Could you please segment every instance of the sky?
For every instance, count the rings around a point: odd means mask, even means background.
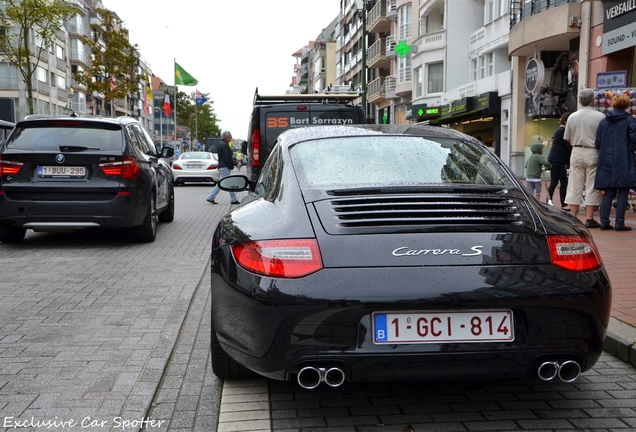
[[[229,130],[234,138],[247,139],[247,130],[255,91],[258,86],[259,94],[283,94],[288,90],[293,76],[294,53],[316,38],[339,14],[339,0],[322,0],[315,2],[304,0],[184,0],[102,0],[104,7],[117,13],[130,33],[130,43],[138,45],[141,56],[150,64],[152,72],[169,85],[174,85],[174,60],[198,81],[197,90],[209,95],[222,130]],[[195,91],[195,87],[179,86],[179,90],[188,93]]]

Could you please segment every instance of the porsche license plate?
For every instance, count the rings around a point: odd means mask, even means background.
[[[38,166],[38,176],[42,178],[82,178],[86,176],[86,167],[66,166]]]
[[[464,342],[512,342],[514,338],[512,310],[485,310],[481,311],[443,312],[398,312],[373,313],[373,325],[374,343],[381,344],[451,343]]]

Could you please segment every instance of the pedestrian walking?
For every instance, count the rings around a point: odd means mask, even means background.
[[[531,144],[531,155],[526,162],[526,186],[529,191],[534,194],[536,199],[540,201],[541,191],[541,174],[544,167],[550,170],[551,166],[542,154],[544,149],[543,142],[538,141]]]
[[[632,147],[636,145],[636,120],[625,111],[631,104],[630,97],[624,94],[613,96],[612,103],[613,108],[599,124],[595,144],[599,151],[598,163],[594,187],[604,191],[600,208],[600,230],[631,231],[631,226],[625,225],[625,215],[630,188],[636,187],[636,169]],[[610,224],[609,218],[613,201],[617,197],[614,228]]]
[[[566,112],[560,117],[560,125],[555,132],[553,136],[551,149],[547,159],[552,166],[550,176],[550,183],[548,190],[547,204],[553,205],[552,198],[558,184],[559,186],[561,210],[570,210],[569,206],[565,203],[568,181],[567,169],[569,164],[572,147],[570,143],[564,139],[565,127],[567,123],[570,113]]]
[[[219,180],[229,176],[231,171],[234,167],[233,156],[233,152],[230,146],[230,143],[232,139],[232,134],[228,131],[224,131],[221,136],[222,142],[218,144],[217,149],[218,160]],[[220,191],[218,184],[217,183],[206,200],[214,205],[218,203],[214,200]],[[235,192],[229,192],[230,194],[231,204],[240,204]]]
[[[576,216],[580,207],[584,188],[585,186],[585,201],[586,219],[585,226],[589,228],[597,228],[601,226],[594,218],[595,207],[600,205],[601,200],[600,191],[594,188],[599,152],[595,145],[596,135],[599,123],[606,117],[591,106],[594,99],[594,91],[586,88],[579,93],[578,99],[581,107],[568,118],[564,133],[564,139],[570,142],[572,146],[572,150],[570,158],[570,173],[565,201],[570,206],[572,214]]]

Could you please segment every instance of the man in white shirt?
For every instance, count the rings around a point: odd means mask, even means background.
[[[572,144],[572,152],[570,158],[570,172],[565,203],[570,206],[572,214],[576,216],[578,212],[584,187],[585,185],[585,199],[586,219],[585,226],[589,228],[597,228],[601,226],[594,218],[594,208],[600,205],[601,199],[600,191],[594,189],[594,184],[598,159],[598,150],[595,146],[596,133],[600,122],[605,116],[591,106],[594,100],[594,92],[590,88],[580,91],[578,97],[581,107],[568,118],[563,138]]]

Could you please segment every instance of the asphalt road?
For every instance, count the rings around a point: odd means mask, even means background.
[[[210,372],[209,337],[210,302],[208,264],[210,238],[220,216],[230,208],[228,194],[220,193],[217,206],[204,201],[211,187],[194,185],[176,188],[176,214],[174,223],[160,224],[156,243],[138,244],[125,232],[84,232],[77,234],[28,233],[24,242],[0,247],[0,430],[78,430],[227,431],[231,430],[320,431],[340,432],[345,431],[623,431],[636,430],[636,369],[606,353],[596,367],[571,384],[537,380],[424,383],[346,384],[338,389],[321,388],[308,393],[293,383],[256,380],[260,393],[250,397],[231,397],[228,390],[244,384],[220,381]]]

